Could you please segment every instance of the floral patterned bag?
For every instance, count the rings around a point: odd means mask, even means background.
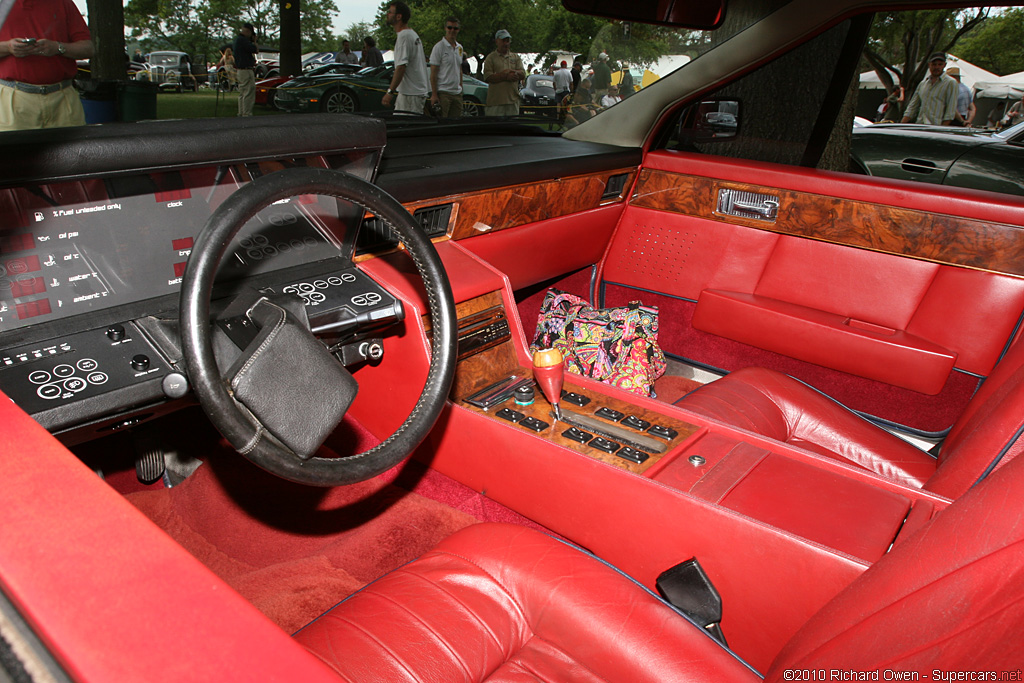
[[[654,381],[666,371],[665,356],[657,344],[658,310],[654,307],[646,307],[635,301],[622,307],[595,309],[586,301],[572,294],[550,288],[542,304],[531,352],[544,348],[557,348],[564,354],[567,371],[598,380],[638,394],[652,397]]]

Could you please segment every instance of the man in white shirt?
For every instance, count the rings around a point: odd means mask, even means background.
[[[554,88],[556,92],[556,102],[561,103],[565,97],[571,92],[573,84],[572,73],[568,67],[567,63],[564,59],[560,64],[560,68],[556,70],[553,76],[554,82]]]
[[[426,101],[429,93],[428,77],[424,52],[419,36],[407,26],[412,13],[409,6],[401,0],[395,0],[388,5],[386,21],[396,31],[396,41],[394,49],[394,57],[395,71],[387,92],[382,98],[382,104],[386,107],[390,107],[394,99],[395,110],[424,114]]]
[[[431,108],[443,118],[460,118],[463,110],[462,85],[464,49],[456,40],[460,27],[460,22],[456,17],[451,16],[446,19],[444,37],[433,48],[429,58],[431,94]]]

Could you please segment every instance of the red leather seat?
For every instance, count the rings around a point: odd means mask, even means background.
[[[460,531],[423,557],[369,585],[295,635],[302,644],[348,681],[757,681],[758,676],[699,629],[641,587],[594,558],[535,531],[507,525],[482,524]],[[786,671],[847,669],[855,671],[1018,670],[1024,626],[1024,517],[1017,508],[1024,486],[1024,460],[994,474],[892,550],[812,617],[782,650],[767,672],[767,681],[791,680]]]
[[[1023,446],[1017,443],[1018,432],[1024,424],[1024,343],[1017,343],[1011,348],[989,376],[947,435],[937,459],[858,416],[821,393],[786,375],[762,368],[741,369],[696,390],[675,403],[687,410],[861,467],[911,486],[920,487],[951,498],[956,498],[968,490],[998,458],[997,468],[1012,460]]]

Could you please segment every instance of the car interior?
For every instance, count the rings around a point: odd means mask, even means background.
[[[743,680],[900,680],[925,672],[943,681],[968,671],[1019,681],[1024,620],[1024,464],[1015,460],[1024,445],[1024,207],[1015,196],[818,169],[876,4],[793,1],[765,13],[682,69],[563,135],[514,122],[426,123],[337,114],[140,122],[0,135],[0,389],[0,502],[0,633],[7,670],[62,680],[636,681]],[[668,369],[647,393],[549,366],[533,344],[554,289],[604,309],[651,308]],[[758,3],[621,3],[563,0],[573,11],[680,26],[718,26]],[[756,83],[800,89],[814,116],[762,117]]]

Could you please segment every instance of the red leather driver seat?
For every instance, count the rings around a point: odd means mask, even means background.
[[[651,681],[758,681],[758,675],[651,593],[610,567],[572,547],[534,531],[509,525],[481,524],[460,531],[421,558],[367,586],[300,631],[296,639],[348,681]],[[786,670],[848,669],[857,671],[1018,670],[1024,636],[1024,515],[1020,514],[1024,460],[995,473],[893,549],[811,618],[782,650],[766,673],[767,681],[791,680]]]
[[[997,459],[996,468],[1006,465],[1024,446],[1016,442],[1024,422],[1024,343],[1015,343],[996,366],[953,426],[944,441],[937,459],[869,422],[817,391],[786,375],[763,368],[744,368],[703,386],[675,403],[690,411],[861,467],[911,486],[924,488],[950,498],[956,498],[966,492]]]

